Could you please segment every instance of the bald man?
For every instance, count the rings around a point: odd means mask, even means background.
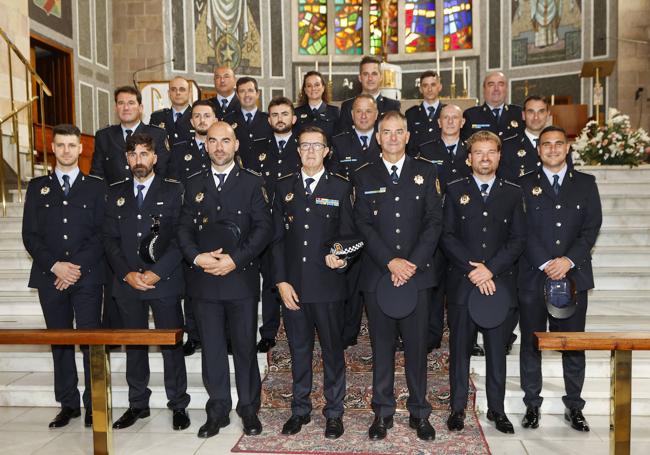
[[[214,84],[217,95],[209,100],[214,104],[218,120],[223,120],[225,116],[231,113],[240,111],[241,106],[235,90],[236,84],[236,78],[233,70],[227,66],[217,66],[214,70]]]
[[[190,98],[191,100],[191,86],[188,80],[179,76],[169,80],[168,94],[171,104],[171,108],[163,108],[152,113],[149,121],[150,125],[154,125],[164,129],[167,134],[168,141],[170,148],[179,142],[188,141],[192,138],[191,111]]]

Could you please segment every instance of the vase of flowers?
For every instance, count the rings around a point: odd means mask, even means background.
[[[644,129],[640,128],[635,130],[631,126],[629,116],[614,110],[605,125],[600,126],[594,121],[589,121],[583,129],[573,145],[574,159],[577,163],[585,165],[622,165],[637,166],[645,161],[648,156],[646,151],[650,146],[650,137]]]

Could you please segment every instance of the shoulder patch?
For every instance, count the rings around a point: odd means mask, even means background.
[[[257,172],[251,169],[247,168],[243,168],[243,170],[247,171],[249,173],[258,177],[262,177],[262,173],[261,172]]]
[[[371,163],[367,162],[363,164],[355,169],[354,168],[354,172],[356,172],[366,167]]]
[[[469,177],[461,177],[461,178],[454,180],[448,183],[447,182],[447,186],[451,186],[452,185],[459,182],[468,181]]]
[[[92,174],[88,174],[87,176],[102,181],[104,180],[103,177]]]
[[[111,187],[113,187],[128,181],[128,179],[122,179],[124,180],[117,181],[109,185]]]
[[[277,178],[277,181],[283,180],[289,177],[296,175],[296,173],[288,173],[290,174],[286,174]],[[261,177],[261,172],[260,175]]]
[[[166,182],[180,184],[180,182],[178,180],[170,178],[164,178],[163,180]]]

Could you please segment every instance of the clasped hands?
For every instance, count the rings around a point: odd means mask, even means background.
[[[493,280],[493,274],[482,262],[477,262],[469,261],[469,264],[475,268],[468,275],[469,280],[476,286],[478,287],[482,295],[493,295],[496,291],[496,286]]]
[[[558,280],[563,279],[571,268],[572,262],[566,257],[559,257],[549,261],[543,271],[552,280]]]
[[[52,271],[56,277],[54,284],[56,289],[60,291],[63,291],[77,282],[81,276],[81,266],[70,262],[63,262],[57,261],[52,267]]]
[[[134,271],[130,272],[125,276],[124,280],[132,287],[137,290],[144,291],[155,289],[155,285],[161,278],[152,271],[148,270],[144,272],[138,272]]]
[[[229,254],[223,253],[223,249],[220,248],[214,251],[199,254],[195,260],[196,265],[202,268],[204,272],[217,276],[224,276],[236,269],[236,265]]]
[[[395,288],[403,285],[411,278],[416,274],[417,266],[411,262],[405,259],[401,258],[394,258],[388,263],[387,267],[391,273],[391,279]]]

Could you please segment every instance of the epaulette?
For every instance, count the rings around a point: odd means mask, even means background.
[[[117,181],[109,185],[111,187],[116,186],[125,182],[129,180],[127,179],[122,179],[124,180]]]
[[[505,179],[502,179],[503,183],[505,183],[515,187],[520,188],[520,185],[517,184]]]
[[[343,131],[337,134],[332,136],[332,138],[343,136],[349,134],[349,131]]]
[[[180,181],[176,180],[177,179],[167,178],[162,179],[166,182],[173,183],[181,184],[180,183]]]
[[[346,181],[349,181],[349,179],[348,177],[338,173],[331,173],[333,172],[329,173],[334,176],[338,177]]]
[[[49,174],[45,174],[47,175],[36,176],[38,177],[33,177],[30,181],[35,181],[41,180],[45,178],[49,177]]]
[[[501,139],[502,143],[513,138],[515,138],[519,136],[516,134],[513,135],[503,139]]]
[[[160,109],[153,112],[152,111],[152,115],[161,112],[159,113],[164,113],[169,111],[172,109],[168,108],[162,108]]]
[[[530,174],[533,173],[538,172],[535,170],[531,170],[519,176],[518,178],[520,178]]]
[[[265,140],[269,140],[270,139],[266,137],[262,137],[260,138],[255,138],[254,137],[253,142],[257,142]]]
[[[88,174],[87,176],[102,181],[104,180],[103,177],[92,174]]]
[[[290,174],[286,174],[277,178],[277,181],[279,181],[295,175],[297,174],[295,173],[288,173]]]
[[[456,183],[463,181],[467,181],[468,179],[468,177],[461,177],[461,178],[454,180],[448,183],[447,182],[447,186],[449,186]]]
[[[97,130],[97,132],[110,128],[110,127],[114,125],[109,124],[105,126],[104,127]]]
[[[426,162],[430,164],[436,164],[433,161],[421,156],[419,153],[415,158],[415,159]]]
[[[146,125],[153,128],[160,129],[161,131],[165,131],[164,128],[162,128],[156,125],[150,124]]]
[[[209,170],[202,169],[188,176],[187,179],[190,179],[198,175],[203,173],[207,173],[208,171]]]
[[[418,148],[420,148],[424,146],[436,143],[439,140],[435,139],[432,139],[418,144]]]
[[[176,148],[178,146],[188,144],[189,141],[183,140],[184,141],[179,141],[175,143],[174,142],[173,148]]]
[[[370,164],[371,163],[367,162],[363,164],[354,170],[354,172],[356,172],[362,169]]]
[[[248,168],[244,168],[242,169],[248,172],[253,175],[257,176],[258,177],[262,177],[262,173],[260,172],[258,172]]]

